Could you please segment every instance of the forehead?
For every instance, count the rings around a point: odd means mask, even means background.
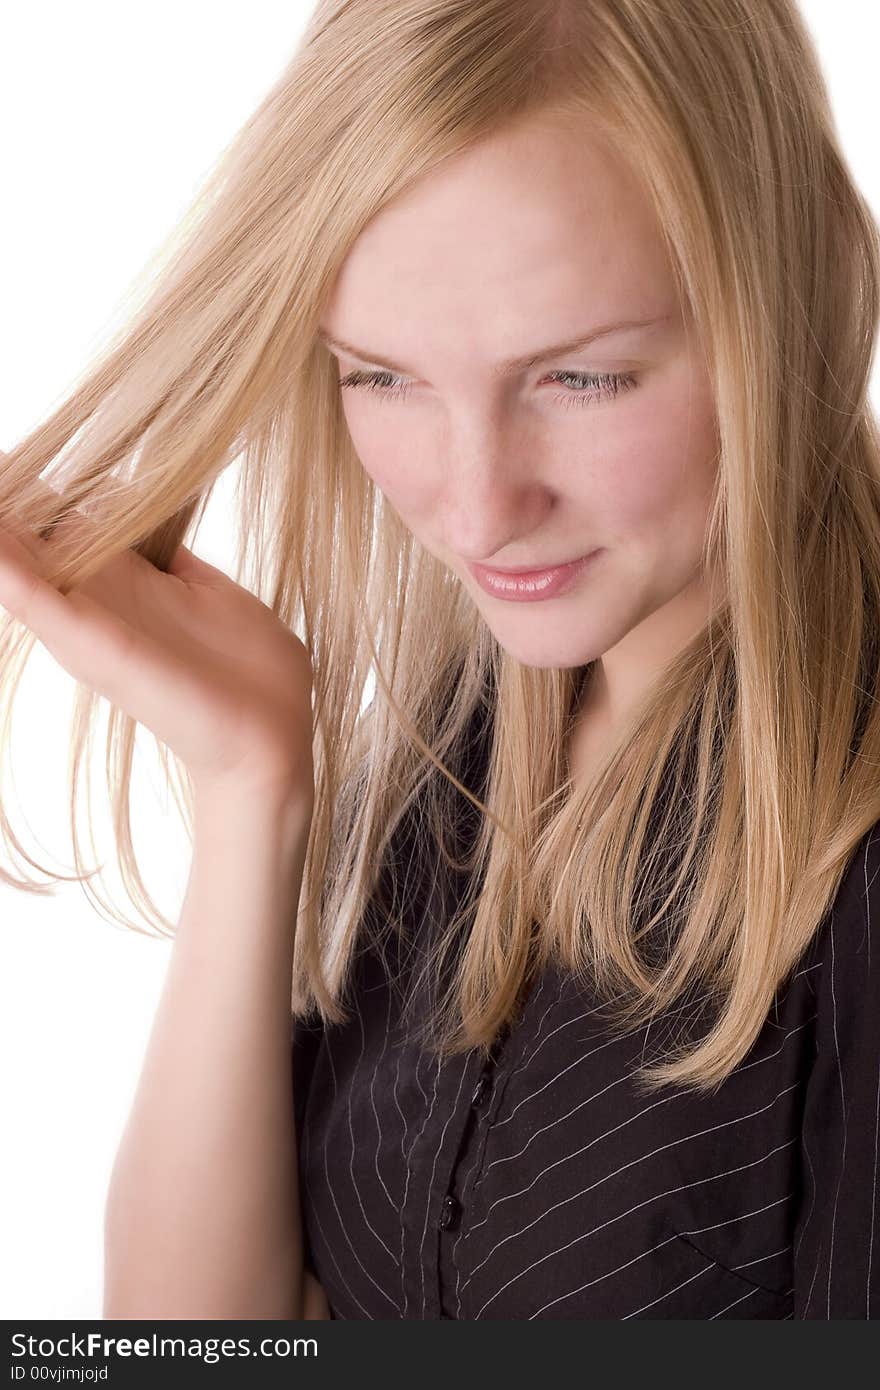
[[[651,205],[624,161],[585,125],[568,118],[544,117],[521,120],[440,163],[384,208],[368,223],[348,253],[322,319],[328,332],[355,342],[373,342],[386,327],[401,354],[427,340],[441,345],[445,327],[491,352],[502,342],[532,342],[535,329],[571,322],[603,322],[669,307],[673,281]]]

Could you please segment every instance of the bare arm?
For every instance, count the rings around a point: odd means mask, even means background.
[[[290,982],[295,924],[313,805],[311,657],[306,647],[268,605],[182,544],[161,569],[134,548],[116,550],[92,515],[70,508],[62,494],[43,487],[49,507],[36,516],[11,515],[0,526],[0,605],[39,638],[67,672],[147,728],[185,764],[196,792],[193,862],[173,953],[136,1093],[111,1176],[105,1212],[105,1318],[286,1318],[328,1316],[327,1303],[316,1280],[304,1274],[298,1191],[291,1066]]]
[[[227,795],[215,791],[196,802],[193,861],[173,951],[133,1104],[113,1167],[105,1214],[105,1318],[329,1318],[326,1297],[316,1279],[304,1272],[291,1078],[290,995],[293,937],[312,810],[296,795],[239,796],[231,785]]]

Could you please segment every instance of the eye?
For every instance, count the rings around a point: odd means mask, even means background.
[[[622,391],[634,388],[638,384],[633,374],[619,373],[590,373],[560,370],[548,374],[548,381],[575,382],[575,386],[556,396],[556,400],[567,406],[588,404],[590,398],[597,396],[609,396],[613,398]],[[366,389],[388,398],[401,398],[407,395],[412,384],[387,371],[367,371],[356,369],[339,380],[340,388]]]
[[[410,383],[406,382],[387,371],[365,371],[357,369],[340,379],[339,384],[340,388],[355,388],[368,389],[381,395],[389,397],[407,395]]]
[[[548,374],[550,380],[562,382],[577,382],[576,387],[568,390],[565,394],[557,395],[556,399],[565,405],[583,405],[591,394],[615,397],[622,391],[632,389],[637,385],[636,379],[632,374],[620,373],[588,373],[576,371],[556,371]]]

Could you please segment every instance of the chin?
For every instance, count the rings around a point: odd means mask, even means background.
[[[493,631],[496,640],[508,655],[526,668],[545,670],[572,670],[580,668],[597,659],[602,653],[565,650],[562,642],[557,649],[544,644],[538,649],[525,643],[521,646],[503,638],[499,633]]]

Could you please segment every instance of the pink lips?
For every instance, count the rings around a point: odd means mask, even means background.
[[[597,550],[567,564],[542,570],[526,571],[512,573],[495,570],[476,564],[469,564],[468,568],[484,591],[495,597],[515,601],[536,601],[556,596],[567,589],[584,569],[601,551]]]

